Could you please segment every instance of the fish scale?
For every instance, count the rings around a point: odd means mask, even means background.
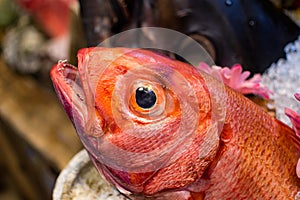
[[[248,100],[232,91],[228,89],[227,96],[228,105],[227,109],[226,122],[231,124],[233,134],[235,134],[230,142],[225,144],[228,150],[224,153],[219,161],[217,166],[213,171],[210,177],[211,182],[211,186],[205,193],[205,199],[243,199],[245,196],[248,199],[293,199],[299,189],[300,183],[295,172],[295,164],[300,155],[294,144],[289,136],[294,134],[291,129],[271,117]],[[221,180],[226,180],[226,185]],[[238,117],[238,123],[234,120]],[[253,124],[257,127],[254,129]],[[235,112],[238,108],[239,112]],[[249,120],[248,116],[252,116]],[[226,187],[226,190],[222,189]]]

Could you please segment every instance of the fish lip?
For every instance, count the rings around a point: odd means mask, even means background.
[[[60,61],[55,65],[54,65],[50,72],[50,77],[53,83],[54,88],[57,94],[58,98],[67,114],[72,122],[76,129],[78,128],[82,129],[83,127],[84,114],[86,110],[85,98],[79,73],[78,68],[70,64],[65,61]]]

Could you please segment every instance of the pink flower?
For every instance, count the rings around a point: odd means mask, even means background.
[[[298,178],[300,178],[300,160],[299,158],[296,166],[296,173]]]
[[[297,93],[294,95],[297,100],[300,101],[300,94]]]
[[[250,75],[250,71],[242,71],[242,66],[239,64],[234,65],[231,69],[227,67],[221,68],[223,67],[215,66],[210,67],[205,63],[200,63],[198,67],[205,72],[223,81],[226,85],[243,94],[257,94],[267,99],[271,98],[269,96],[273,92],[269,90],[262,84],[261,83],[261,75],[259,74],[255,74],[252,78],[248,79],[247,79]]]
[[[298,114],[294,111],[288,108],[285,108],[285,113],[290,119],[292,123],[293,128],[296,134],[296,137],[297,135],[299,139],[300,137],[300,115]],[[296,173],[299,179],[300,177],[300,160],[299,158],[297,164],[296,169]],[[300,94],[296,94],[294,95],[297,100],[300,101]]]
[[[289,108],[285,108],[285,113],[290,119],[292,123],[293,128],[297,136],[300,138],[300,115],[291,109]],[[295,98],[299,101],[300,101],[300,94],[295,94]]]

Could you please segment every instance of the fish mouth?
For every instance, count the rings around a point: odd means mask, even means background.
[[[92,161],[94,162],[99,173],[103,175],[106,179],[115,184],[118,188],[120,190],[127,194],[131,194],[131,192],[125,188],[130,186],[122,184],[122,181],[127,180],[128,174],[126,173],[122,173],[118,176],[113,174],[113,172],[118,173],[101,162],[99,162],[92,152],[96,152],[98,150],[94,149],[93,140],[86,131],[86,119],[88,111],[87,101],[80,76],[80,72],[77,67],[70,64],[65,61],[60,61],[51,69],[50,76],[55,90],[57,94],[58,98],[62,105],[65,111],[72,122],[81,141],[85,148],[88,152]],[[139,192],[141,186],[139,186]]]
[[[83,129],[83,124],[84,116],[87,111],[86,106],[86,102],[79,73],[78,68],[70,64],[65,61],[59,61],[51,70],[50,75],[54,88],[61,103],[63,107],[76,129],[79,128]]]

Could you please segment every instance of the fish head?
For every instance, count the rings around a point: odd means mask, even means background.
[[[108,48],[94,47],[80,50],[78,54],[78,68],[64,62],[60,62],[54,66],[51,72],[51,77],[58,96],[68,115],[73,123],[82,142],[98,171],[124,193],[143,194],[151,195],[165,191],[182,188],[186,189],[201,177],[214,158],[219,147],[219,140],[222,121],[224,117],[221,111],[222,84],[194,67],[185,63],[177,61],[147,50],[122,48]],[[218,107],[217,113],[214,108]]]

